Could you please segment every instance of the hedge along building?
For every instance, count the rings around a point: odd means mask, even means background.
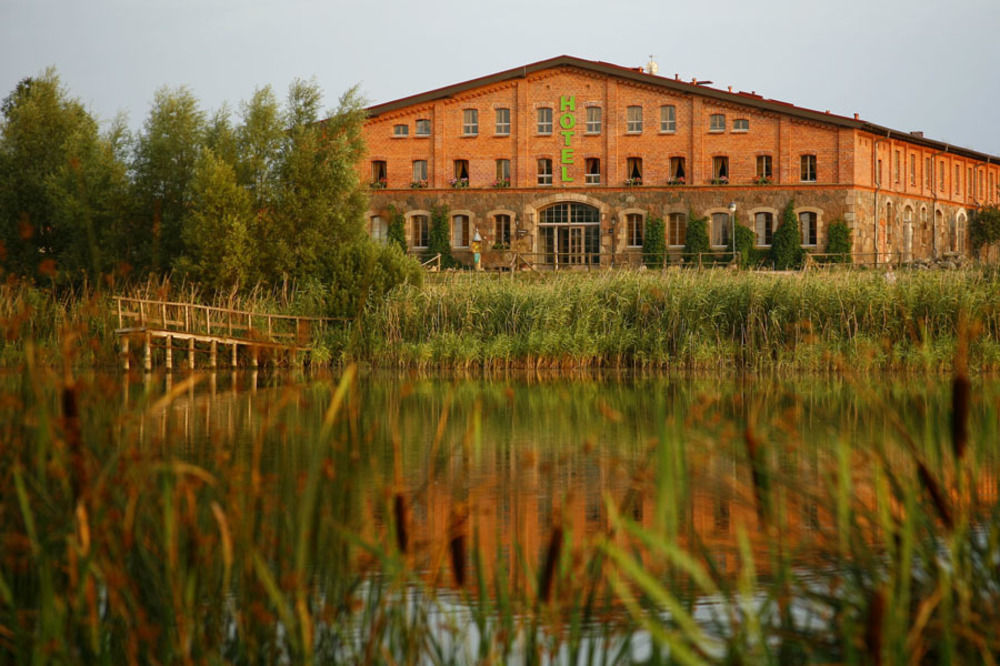
[[[664,219],[668,248],[679,252],[684,245],[689,210],[707,218],[711,245],[721,248],[729,243],[731,203],[736,205],[736,221],[753,229],[758,247],[768,247],[784,206],[793,199],[806,249],[823,252],[830,223],[842,219],[852,231],[854,258],[864,262],[931,258],[967,251],[969,211],[1000,199],[1000,158],[928,139],[918,132],[901,132],[853,118],[801,108],[754,94],[713,89],[702,82],[659,77],[654,63],[636,69],[562,56],[368,108],[364,133],[369,153],[362,176],[371,186],[369,229],[377,239],[385,236],[393,209],[404,216],[408,248],[419,253],[428,245],[434,207],[446,206],[453,254],[470,262],[472,239],[478,230],[485,248],[511,248],[542,264],[606,264],[639,257],[647,221],[654,216]]]

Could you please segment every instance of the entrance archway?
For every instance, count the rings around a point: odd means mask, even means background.
[[[600,226],[601,218],[600,211],[597,207],[578,202],[557,202],[538,211],[538,247],[542,250],[544,263],[557,267],[566,266],[600,265],[601,230]]]

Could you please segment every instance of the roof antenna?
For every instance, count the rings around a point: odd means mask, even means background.
[[[649,60],[646,67],[646,73],[652,75],[658,75],[658,64],[655,62],[653,53],[649,55]]]

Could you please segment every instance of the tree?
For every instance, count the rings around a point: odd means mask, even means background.
[[[772,263],[775,269],[784,270],[801,267],[803,252],[801,246],[801,234],[798,219],[794,211],[794,201],[790,199],[782,211],[782,221],[773,235],[770,253]]]
[[[184,252],[182,228],[189,205],[191,192],[189,188],[207,133],[206,117],[191,92],[182,87],[174,90],[162,88],[156,92],[153,106],[136,143],[133,167],[137,224],[136,233],[147,242],[136,258],[141,267],[160,272],[166,272]]]
[[[738,255],[740,267],[746,268],[751,267],[756,265],[760,259],[757,250],[755,249],[756,237],[753,230],[739,222],[738,218],[734,218],[736,251]],[[733,241],[731,239],[728,245],[728,251],[733,252]]]
[[[647,219],[646,224],[645,233],[643,237],[643,258],[646,265],[650,267],[658,267],[663,265],[666,252],[665,225],[662,217],[655,216]]]
[[[187,216],[183,229],[185,252],[175,263],[177,270],[194,280],[214,288],[226,288],[246,283],[255,277],[256,258],[252,230],[253,213],[250,193],[238,184],[234,168],[206,148],[202,151],[191,182],[191,213]]]
[[[687,262],[698,262],[697,254],[710,252],[711,247],[707,227],[708,217],[697,217],[693,210],[689,210],[687,231],[686,234],[686,242],[684,249],[685,258]]]
[[[78,101],[69,97],[52,68],[37,77],[25,78],[3,102],[0,124],[0,256],[8,270],[21,275],[38,275],[40,271],[61,281],[78,279],[82,275],[96,276],[112,268],[113,256],[104,250],[118,246],[114,236],[122,218],[125,199],[126,170],[119,156],[124,126],[116,123],[106,137],[100,135],[97,123]]]
[[[827,242],[826,253],[833,255],[829,260],[834,263],[851,263],[852,259],[851,255],[852,247],[851,230],[845,221],[838,219],[832,222],[828,227],[827,232]]]

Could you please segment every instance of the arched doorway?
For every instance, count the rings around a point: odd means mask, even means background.
[[[565,266],[595,265],[600,263],[600,247],[601,243],[600,212],[598,208],[587,204],[576,202],[559,202],[540,210],[538,217],[538,244],[544,255],[544,263],[558,267]]]

